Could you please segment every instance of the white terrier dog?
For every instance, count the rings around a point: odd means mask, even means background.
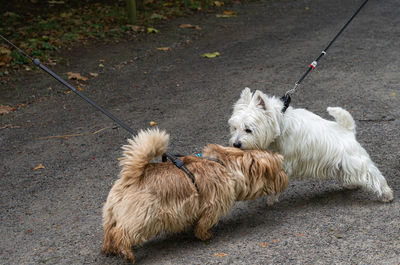
[[[350,113],[340,107],[327,107],[328,113],[335,118],[336,122],[324,119],[304,109],[295,109],[290,107],[282,114],[283,103],[280,99],[268,96],[259,91],[252,94],[249,88],[245,88],[242,92],[239,100],[235,103],[232,116],[229,120],[231,133],[230,144],[240,149],[269,149],[284,155],[284,169],[290,179],[314,178],[319,179],[340,179],[346,188],[353,188],[362,187],[375,193],[384,202],[393,201],[393,192],[382,175],[365,150],[357,141],[355,137],[355,123]]]

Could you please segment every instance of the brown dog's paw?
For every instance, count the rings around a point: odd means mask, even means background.
[[[203,241],[205,241],[211,239],[213,235],[212,234],[210,231],[211,230],[205,230],[195,229],[195,236],[199,239]]]

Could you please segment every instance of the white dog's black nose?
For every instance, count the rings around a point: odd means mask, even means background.
[[[241,142],[236,142],[232,144],[234,145],[233,146],[237,148],[240,148],[241,146]]]

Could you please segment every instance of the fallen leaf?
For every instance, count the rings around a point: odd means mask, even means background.
[[[79,91],[83,91],[85,89],[79,85],[78,84],[77,90]]]
[[[280,239],[272,239],[271,242],[275,243],[280,242]]]
[[[47,2],[51,5],[52,4],[63,4],[66,2],[62,1],[57,1],[53,0],[55,1],[49,1]]]
[[[218,7],[220,7],[224,5],[224,2],[218,1],[214,1],[214,5]]]
[[[222,13],[224,14],[217,14],[216,17],[221,18],[228,18],[237,16],[237,12],[228,10],[227,10]]]
[[[270,245],[269,243],[261,242],[260,245],[263,249],[264,248],[271,246]]]
[[[100,67],[104,67],[104,65],[100,63],[98,66]]]
[[[160,47],[158,48],[157,49],[157,50],[164,51],[170,51],[171,49],[171,47]]]
[[[11,54],[11,50],[8,49],[4,47],[0,47],[0,54],[7,55]]]
[[[45,168],[41,162],[39,165],[34,168],[34,170],[43,169]]]
[[[3,15],[3,16],[8,17],[18,17],[18,15],[12,12],[5,12]]]
[[[156,14],[158,13],[154,13],[148,18],[151,19],[157,19],[161,20],[162,19],[166,19],[166,17],[162,15]]]
[[[13,110],[13,108],[9,106],[5,105],[0,105],[0,115],[9,113],[9,112]]]
[[[89,76],[96,77],[98,76],[98,73],[91,73],[93,72],[89,73],[91,75]]]
[[[126,26],[136,32],[141,32],[145,31],[145,28],[143,26],[131,25],[126,25]]]
[[[214,58],[220,55],[220,53],[218,52],[214,52],[212,53],[206,53],[202,55],[202,57],[209,58]]]
[[[159,33],[159,29],[158,31],[157,29],[150,27],[147,28],[147,33],[150,33],[148,34],[153,33]]]
[[[150,126],[154,126],[157,125],[157,122],[153,121],[150,121],[149,125],[150,123]]]
[[[213,255],[216,257],[223,257],[227,256],[227,254],[222,252],[218,253],[214,253]]]
[[[186,24],[182,24],[178,27],[183,28],[193,28],[199,30],[203,29],[201,27],[197,25]]]
[[[68,78],[69,79],[80,80],[84,81],[88,80],[88,78],[84,76],[83,76],[79,73],[67,72]]]

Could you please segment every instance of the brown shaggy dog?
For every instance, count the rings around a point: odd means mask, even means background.
[[[122,167],[120,178],[116,181],[109,194],[103,209],[103,221],[104,233],[103,252],[111,254],[121,254],[127,259],[134,263],[133,246],[141,245],[152,237],[163,232],[179,232],[195,224],[194,235],[201,240],[208,240],[212,235],[210,230],[232,206],[235,200],[245,200],[252,199],[265,195],[277,195],[285,189],[288,183],[288,178],[281,168],[282,156],[264,151],[253,151],[215,145],[209,145],[204,148],[203,153],[204,158],[193,156],[182,157],[181,159],[194,176],[198,191],[191,180],[185,173],[170,162],[156,163],[149,163],[152,159],[165,153],[170,136],[163,131],[156,129],[141,132],[123,147],[123,157],[120,163]]]

